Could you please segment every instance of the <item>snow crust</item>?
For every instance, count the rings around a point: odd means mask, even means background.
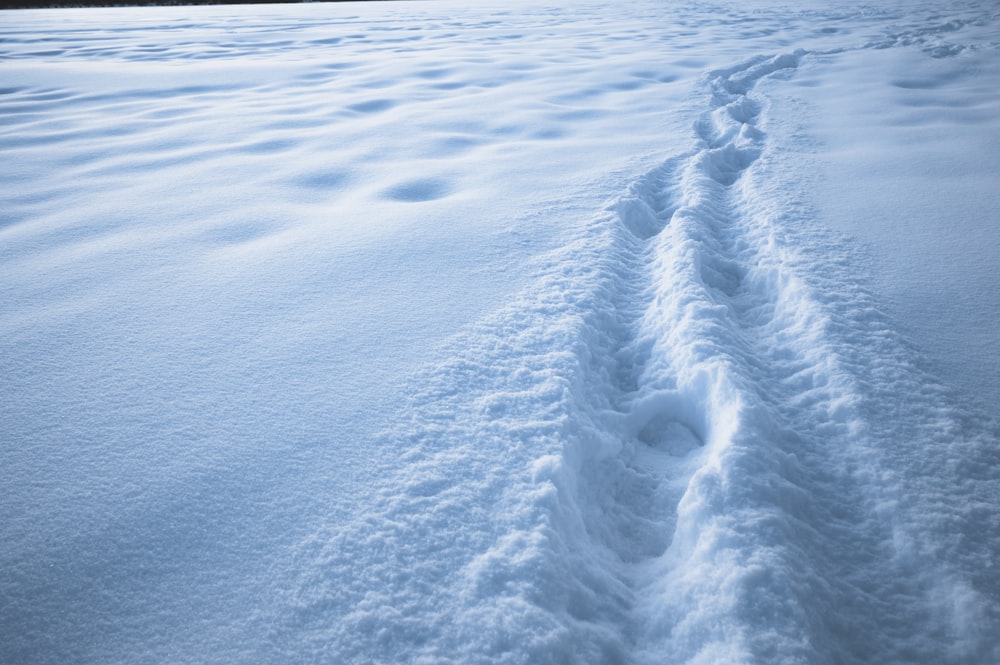
[[[22,11],[6,13],[0,26],[0,183],[0,662],[633,663],[1000,663],[1000,433],[998,429],[996,232],[998,12],[992,3],[672,4],[639,1],[626,7],[587,3],[348,3],[331,5]]]

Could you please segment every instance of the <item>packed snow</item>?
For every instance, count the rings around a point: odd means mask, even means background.
[[[891,2],[578,2],[430,2],[30,10],[0,13],[0,663],[17,663],[880,663],[1000,663],[1000,296],[1000,9],[990,0]]]

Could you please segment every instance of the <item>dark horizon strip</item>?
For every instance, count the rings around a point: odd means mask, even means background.
[[[157,6],[213,6],[236,5],[277,4],[300,4],[311,3],[390,1],[391,0],[179,0],[175,1],[169,0],[101,0],[93,1],[83,0],[67,2],[52,2],[52,0],[30,0],[4,1],[0,0],[0,10],[51,8],[89,8],[134,6],[138,7]]]

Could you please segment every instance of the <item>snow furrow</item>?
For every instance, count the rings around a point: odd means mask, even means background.
[[[754,164],[764,151],[764,133],[757,124],[765,102],[750,95],[756,83],[764,77],[796,68],[803,51],[713,73],[710,78],[713,107],[695,126],[703,147],[684,169],[681,204],[655,244],[655,298],[642,323],[653,349],[644,374],[651,391],[669,376],[681,390],[699,396],[707,451],[677,507],[677,523],[670,549],[637,573],[644,586],[637,603],[636,624],[645,624],[639,644],[640,662],[656,662],[664,652],[677,662],[899,662],[981,657],[991,649],[988,635],[949,635],[955,619],[939,596],[940,582],[928,582],[927,569],[948,580],[948,565],[925,561],[923,575],[891,549],[894,539],[923,537],[886,519],[886,508],[905,496],[898,481],[888,481],[878,439],[872,435],[860,373],[842,354],[844,349],[867,348],[856,340],[840,341],[835,311],[800,272],[804,262],[781,239],[781,202],[755,179]],[[869,304],[856,296],[842,314],[849,318]],[[850,282],[842,281],[834,292],[853,293]],[[831,616],[821,609],[833,607],[851,609]],[[952,579],[947,584],[966,589],[968,582]]]
[[[827,268],[817,255],[837,256],[813,238],[784,243],[781,236],[803,221],[784,209],[789,204],[754,166],[766,149],[761,119],[767,101],[752,94],[757,81],[795,69],[805,52],[789,53],[710,74],[712,105],[695,126],[703,147],[683,170],[681,203],[655,244],[654,299],[642,322],[652,350],[643,376],[652,391],[669,376],[682,391],[700,395],[706,452],[677,507],[677,523],[670,549],[638,573],[645,587],[638,601],[637,624],[646,623],[639,651],[654,663],[666,652],[677,662],[944,662],[981,662],[996,657],[998,644],[982,627],[994,622],[997,609],[975,589],[993,593],[995,585],[956,571],[975,570],[974,560],[988,560],[995,519],[973,525],[959,505],[925,507],[943,515],[931,531],[916,508],[903,505],[948,497],[947,482],[962,482],[968,473],[944,474],[942,469],[956,458],[982,469],[995,468],[989,428],[963,428],[908,361],[869,298],[840,266],[831,266],[826,281],[809,277]],[[899,435],[884,428],[899,415],[870,407],[892,397],[878,396],[871,386],[892,385],[897,394],[919,394],[905,422],[916,423],[906,454],[894,454]],[[916,563],[912,551],[932,552],[943,533],[956,531],[978,542],[965,553],[972,560],[957,568],[939,552]],[[938,473],[913,467],[922,454],[940,458]],[[870,368],[892,366],[896,378],[872,380]],[[990,482],[984,478],[978,493],[992,494]],[[919,483],[923,490],[915,495],[906,485]]]

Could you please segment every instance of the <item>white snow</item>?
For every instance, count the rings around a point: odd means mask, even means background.
[[[857,238],[872,256],[872,282],[886,306],[907,333],[939,365],[934,370],[969,398],[982,400],[981,406],[995,411],[1000,399],[1000,298],[995,271],[1000,234],[996,211],[1000,208],[1000,170],[996,156],[1000,148],[1000,61],[992,49],[973,50],[958,57],[929,58],[915,66],[905,51],[887,50],[838,54],[816,62],[808,79],[809,132],[823,142],[818,157],[824,177],[817,182],[817,204],[824,222]],[[830,78],[824,70],[841,72]]]
[[[0,663],[977,663],[1000,662],[1000,502],[998,202],[1000,175],[1000,13],[992,2],[665,3],[642,0],[627,4],[511,1],[481,3],[425,2],[8,11],[0,19]]]

